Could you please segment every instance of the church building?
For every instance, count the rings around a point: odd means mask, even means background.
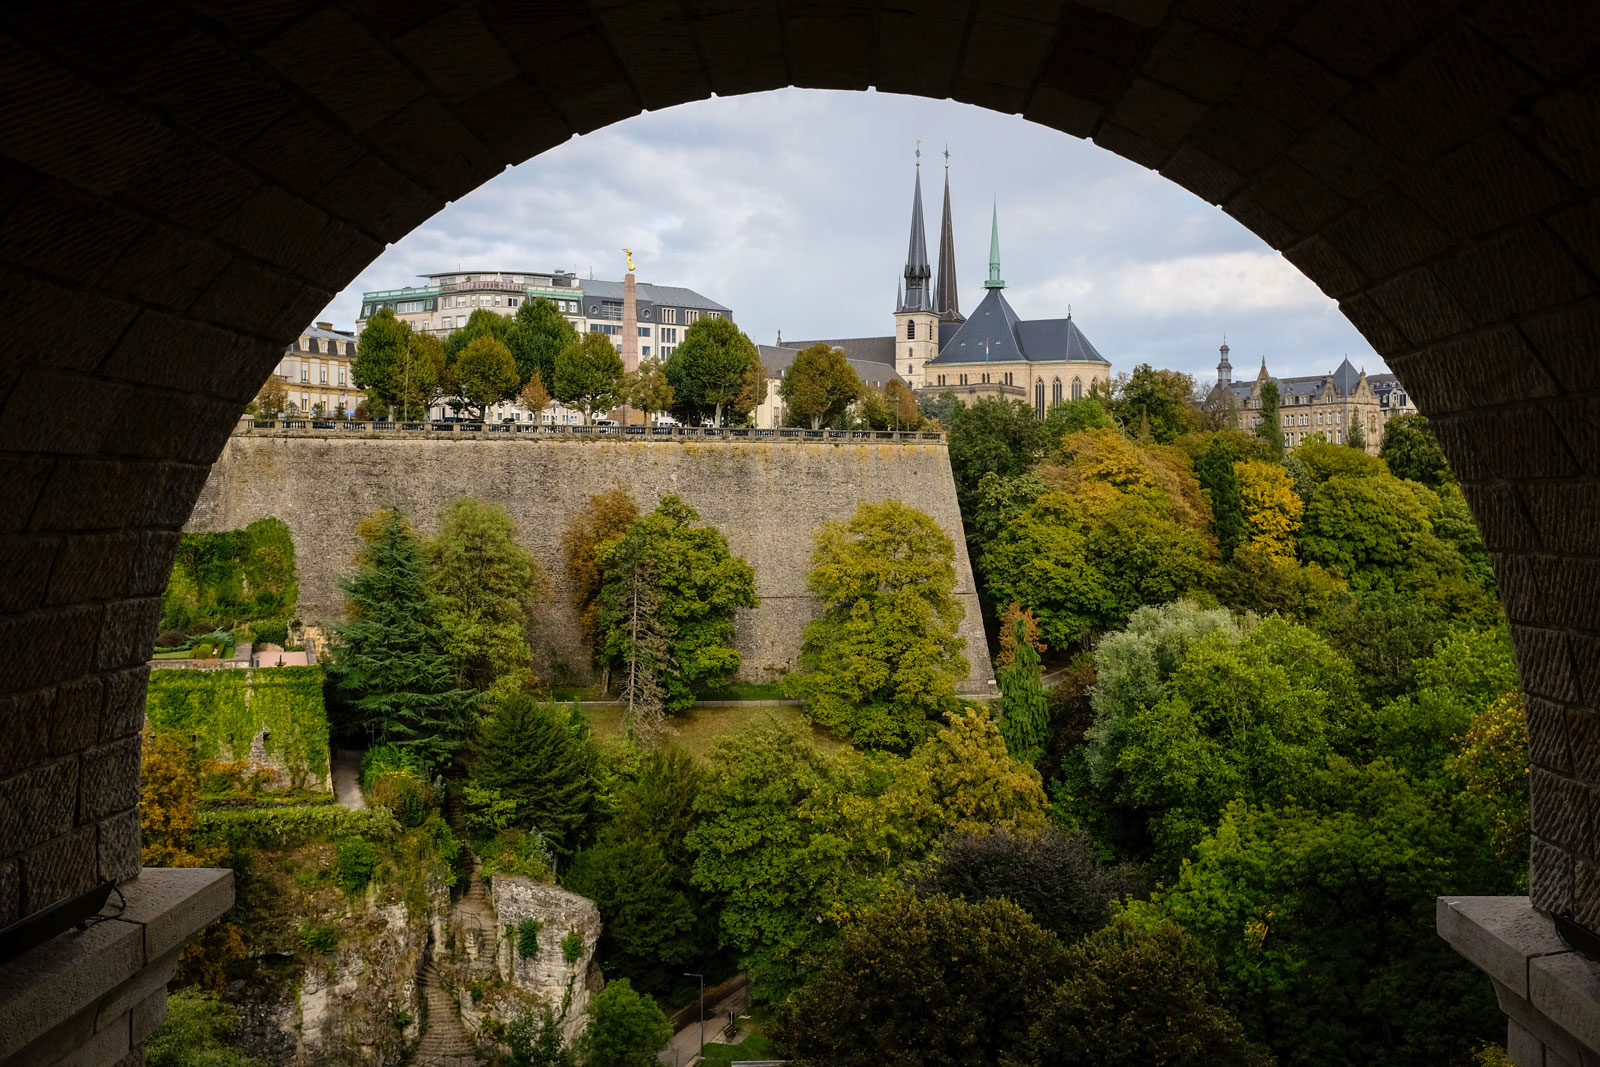
[[[784,348],[801,349],[820,342],[843,350],[850,360],[890,364],[893,374],[921,394],[951,393],[969,405],[984,396],[1029,401],[1041,419],[1052,405],[1088,395],[1096,385],[1109,392],[1110,365],[1077,326],[1069,312],[1066,318],[1022,320],[1005,298],[1000,266],[997,207],[992,211],[989,265],[984,296],[969,317],[961,313],[957,283],[947,153],[941,226],[936,276],[928,260],[918,158],[906,265],[896,291],[893,337],[783,341]]]

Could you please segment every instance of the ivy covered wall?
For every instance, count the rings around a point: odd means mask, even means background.
[[[280,519],[266,516],[241,529],[212,533],[183,533],[163,602],[162,630],[180,630],[191,633],[259,621],[289,621],[294,615],[298,592],[294,543],[289,527]]]
[[[329,733],[323,693],[323,671],[319,666],[208,671],[156,670],[150,676],[146,712],[153,732],[179,731],[191,738],[200,758],[213,760],[250,760],[278,771],[287,787],[329,789]]]

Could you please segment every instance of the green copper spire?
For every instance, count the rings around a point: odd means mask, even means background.
[[[992,221],[990,256],[988,278],[984,283],[985,289],[1002,289],[1006,286],[1000,274],[997,209],[997,204],[993,210]]]

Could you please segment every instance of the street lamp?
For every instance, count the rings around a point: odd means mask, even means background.
[[[685,973],[684,977],[696,977],[700,984],[699,1002],[700,1020],[700,1055],[703,1060],[704,1054],[704,1022],[705,1014],[704,991],[704,974]]]

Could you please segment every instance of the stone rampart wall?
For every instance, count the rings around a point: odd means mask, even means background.
[[[196,532],[235,529],[267,515],[286,521],[296,541],[301,620],[314,625],[337,621],[343,609],[336,578],[351,569],[359,544],[355,529],[359,517],[381,506],[398,505],[428,534],[436,528],[438,511],[458,496],[475,496],[504,505],[517,524],[521,538],[550,576],[553,596],[541,608],[533,639],[545,670],[589,678],[589,655],[582,649],[560,550],[560,534],[588,497],[621,484],[648,510],[665,494],[677,493],[728,537],[732,550],[755,568],[759,605],[737,619],[736,643],[744,658],[742,678],[766,681],[794,667],[803,628],[816,612],[805,583],[815,533],[825,520],[850,516],[860,502],[897,498],[932,515],[956,543],[957,595],[966,612],[962,626],[972,670],[963,690],[976,694],[993,693],[994,686],[946,448],[941,442],[671,440],[589,440],[531,435],[504,438],[377,434],[358,436],[255,430],[235,434],[224,446],[186,528]]]

